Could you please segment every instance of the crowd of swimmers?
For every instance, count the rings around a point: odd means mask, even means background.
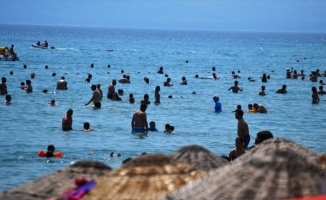
[[[236,119],[238,120],[237,132],[237,136],[235,140],[235,147],[230,153],[228,157],[233,160],[243,154],[249,147],[250,140],[249,127],[243,116],[245,111],[242,110],[241,105],[238,105],[236,110],[234,110]],[[144,98],[140,102],[140,108],[133,115],[131,121],[131,129],[133,132],[148,133],[148,131],[158,131],[158,130],[154,121],[147,123],[147,116],[146,112],[147,106],[151,104],[148,94],[144,94]],[[95,109],[100,109],[103,96],[103,92],[100,84],[91,84],[92,96],[84,105],[87,106],[92,103]],[[125,92],[121,89],[116,90],[117,79],[113,79],[108,87],[106,98],[115,101],[122,101],[121,97]],[[73,114],[73,109],[68,109],[62,120],[62,130],[65,131],[73,130],[72,126],[73,122],[72,116]],[[320,86],[318,91],[316,86],[312,86],[312,103],[315,104],[319,103],[319,96],[326,93],[323,89],[324,81],[319,79]],[[7,92],[6,77],[2,77],[0,85],[0,94],[5,95],[5,105],[11,105],[12,96]],[[267,109],[264,105],[256,103],[248,104],[247,113],[267,113]],[[305,75],[302,69],[299,74],[298,72],[292,68],[286,70],[286,78],[298,79],[298,77],[303,77],[302,80],[305,80]],[[274,136],[268,131],[258,132],[255,144],[257,144],[267,138],[271,138]],[[58,81],[56,87],[57,90],[68,90],[68,84],[63,75]],[[313,82],[317,82],[319,76],[326,76],[326,72],[321,74],[318,69],[310,72],[309,80]],[[29,93],[33,92],[33,88],[31,80],[26,80],[25,82],[21,82],[21,89]],[[214,96],[213,100],[215,104],[214,108],[216,113],[222,112],[222,105],[219,96]],[[239,81],[235,80],[234,85],[229,88],[233,93],[243,92],[243,88],[239,86]],[[154,94],[155,98],[154,104],[160,104],[160,92],[161,88],[160,86],[156,86]],[[131,84],[130,75],[123,75],[123,77],[117,81],[122,84]],[[174,125],[166,124],[164,129],[164,133],[172,133],[174,130]],[[90,126],[90,122],[85,122],[82,130],[85,132],[94,131]],[[279,94],[287,94],[287,87],[285,84],[275,92]],[[163,85],[165,87],[172,87],[171,79],[166,73],[165,75],[167,78]],[[271,77],[265,73],[260,77],[263,84],[266,83]],[[217,80],[219,77],[213,72],[211,77],[200,77],[203,79],[208,79]],[[130,92],[128,100],[131,104],[135,103],[134,95]],[[266,95],[264,85],[262,85],[258,95],[262,96]],[[240,79],[242,78],[232,70],[231,76],[233,79]],[[187,80],[185,76],[182,76],[180,84],[183,85],[187,85]],[[90,82],[92,78],[92,74],[88,73],[88,77],[85,80],[86,83]],[[48,104],[52,106],[56,105],[55,99],[52,99]],[[164,74],[163,67],[161,66],[157,72],[159,74]],[[144,77],[145,84],[149,84],[149,79]],[[31,79],[35,78],[35,73],[31,72]],[[255,81],[251,76],[247,79],[251,82]],[[199,78],[198,74],[196,74],[195,78]],[[23,68],[28,68],[25,64]],[[211,69],[215,71],[215,66]],[[91,68],[95,67],[92,63]],[[124,73],[123,69],[120,73]],[[55,73],[51,75],[55,77]],[[196,94],[195,90],[192,94]],[[42,91],[46,92],[47,90]]]

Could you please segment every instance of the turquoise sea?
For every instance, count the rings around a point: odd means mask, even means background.
[[[311,105],[311,86],[319,86],[319,82],[304,81],[300,79],[286,79],[286,69],[293,67],[296,71],[304,70],[307,76],[313,70],[319,69],[323,73],[326,69],[326,34],[308,33],[273,33],[227,32],[177,30],[159,30],[34,26],[0,25],[0,46],[9,46],[13,43],[20,60],[15,62],[0,61],[0,75],[7,78],[8,93],[12,95],[12,104],[8,106],[3,103],[5,96],[0,96],[0,155],[0,192],[7,189],[60,169],[80,160],[98,160],[113,168],[119,167],[125,158],[139,156],[142,152],[153,153],[170,153],[186,145],[194,144],[201,145],[218,155],[227,155],[234,145],[237,134],[237,121],[232,112],[239,103],[245,111],[249,103],[260,103],[266,105],[268,114],[245,113],[244,118],[249,123],[251,139],[250,145],[254,144],[256,133],[261,130],[269,130],[277,137],[286,137],[319,153],[326,152],[326,125],[325,121],[326,95],[320,96],[321,104]],[[109,83],[114,79],[122,78],[121,70],[132,78],[130,84],[117,83],[116,88],[125,90],[120,102],[103,99],[101,109],[95,110],[90,106],[85,107],[92,94],[90,85],[100,83],[105,97]],[[131,134],[131,119],[134,112],[139,109],[140,101],[146,93],[150,96],[151,105],[147,108],[148,121],[155,121],[159,131],[150,133],[146,138],[141,139]],[[64,157],[60,159],[39,158],[37,154],[40,149],[46,150],[48,144],[54,144],[57,150],[63,152]],[[73,131],[65,132],[61,130],[61,121],[68,108],[73,109]],[[244,91],[236,94],[227,90],[236,81],[230,76],[233,70],[240,76],[239,85]],[[38,41],[47,40],[55,49],[35,49],[30,46]],[[69,89],[65,91],[56,91],[56,84],[62,75],[66,77]],[[34,90],[29,94],[20,89],[20,82],[31,79]],[[214,95],[220,96],[223,112],[219,114],[214,113],[214,103],[212,99]],[[160,67],[164,67],[164,71],[172,80],[173,87],[163,87],[166,76],[156,73]],[[161,105],[153,105],[155,86],[161,86]],[[195,79],[196,73],[201,77],[211,76],[213,65],[220,79],[215,81],[210,79]],[[86,133],[81,131],[84,121],[89,121],[95,131]],[[163,133],[166,122],[176,127],[172,134]],[[287,85],[288,94],[283,95],[275,93],[283,84]],[[137,103],[131,105],[127,100],[130,93],[134,94]],[[263,84],[260,78],[265,71],[271,78]],[[266,85],[266,96],[258,96],[261,85]],[[109,157],[111,151],[121,153],[121,157]],[[52,107],[47,104],[53,97],[58,105]],[[180,85],[183,75],[188,79],[188,85]],[[92,73],[93,77],[90,83],[85,83],[88,73]],[[144,82],[143,77],[149,77],[149,85]],[[34,79],[29,78],[32,71],[36,74]],[[248,77],[254,78],[256,82],[249,82]],[[326,81],[326,77],[319,77],[319,80]],[[45,89],[49,90],[47,94],[41,92]],[[57,73],[54,78],[51,73]],[[95,68],[90,67],[93,62]],[[27,68],[22,68],[25,63]]]

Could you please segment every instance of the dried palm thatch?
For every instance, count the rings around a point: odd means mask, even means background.
[[[322,194],[322,183],[326,177],[326,173],[315,161],[302,151],[298,153],[288,148],[262,148],[261,151],[246,155],[232,164],[209,172],[206,176],[188,184],[177,191],[171,193],[164,199],[239,199],[244,200],[279,199],[318,195]]]
[[[317,153],[307,148],[288,139],[282,138],[275,138],[271,139],[268,139],[251,149],[250,151],[236,159],[235,162],[241,161],[242,159],[246,159],[257,153],[263,153],[267,151],[276,149],[281,150],[289,151],[293,151],[304,156],[310,157],[314,157],[318,155]]]
[[[203,169],[201,170],[208,171],[214,169],[216,169],[225,165],[230,164],[227,160],[221,157],[216,155],[202,146],[194,145],[188,145],[190,146],[185,146],[180,149],[177,151],[172,153],[171,156],[174,159],[172,160],[184,162],[191,164],[194,168],[199,169]]]
[[[326,154],[322,154],[322,155],[315,156],[317,157],[315,159],[318,164],[325,170],[326,170]]]
[[[194,170],[189,164],[173,162],[171,158],[162,154],[150,154],[148,155],[144,155],[132,160],[132,163],[128,163],[128,165],[124,165],[108,174],[110,176],[98,179],[95,188],[88,193],[83,199],[143,199],[156,199],[165,195],[169,192],[176,190],[190,181],[194,180],[204,175],[206,173],[201,170]]]
[[[112,169],[104,164],[94,161],[80,161],[68,167],[59,170],[55,172],[38,178],[32,181],[28,182],[16,187],[3,192],[0,196],[0,199],[7,199],[5,200],[14,199],[26,200],[29,199],[44,199],[57,196],[63,193],[67,190],[76,186],[74,184],[74,179],[77,177],[86,177],[90,179],[96,179],[107,174]]]

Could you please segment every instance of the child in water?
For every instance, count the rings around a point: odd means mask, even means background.
[[[47,152],[46,153],[46,157],[54,157],[55,146],[51,144],[52,145],[48,145]]]

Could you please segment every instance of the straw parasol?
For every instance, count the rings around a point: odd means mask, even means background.
[[[169,192],[173,191],[179,188],[183,185],[204,175],[206,173],[201,170],[194,170],[189,164],[183,163],[176,163],[168,156],[161,154],[149,154],[140,156],[132,160],[126,164],[109,173],[108,177],[105,177],[98,179],[95,188],[88,193],[83,199],[140,199],[156,199],[165,195]]]
[[[216,155],[202,146],[194,145],[189,145],[183,147],[177,151],[172,153],[171,156],[175,161],[180,161],[185,162],[191,164],[194,168],[199,169],[201,169],[207,171],[221,167],[230,163],[225,159],[221,157]]]
[[[326,177],[326,172],[311,158],[301,152],[298,153],[293,150],[285,148],[263,148],[261,152],[250,153],[230,165],[227,165],[218,169],[210,171],[207,175],[195,181],[188,184],[179,190],[172,193],[165,197],[165,199],[240,199],[244,200],[248,199],[252,200],[271,199],[279,199],[300,197],[307,196],[313,196],[322,194],[322,183]],[[277,138],[274,142],[278,141]]]
[[[35,180],[28,182],[16,187],[3,192],[0,196],[0,199],[4,199],[8,200],[13,199],[18,199],[22,200],[29,199],[44,199],[57,196],[63,193],[69,189],[75,187],[74,182],[75,177],[85,177],[91,179],[96,179],[107,174],[112,169],[106,165],[99,162],[93,161],[79,161],[74,164],[68,167],[66,167],[55,172],[38,178]]]
[[[274,138],[272,139],[268,139],[257,145],[248,152],[236,159],[235,162],[240,161],[243,159],[247,159],[247,157],[250,157],[255,154],[265,152],[271,150],[278,149],[288,151],[293,151],[304,156],[310,157],[314,157],[318,155],[317,153],[307,148],[288,139],[282,138]]]
[[[326,170],[326,153],[321,155],[316,156],[315,161],[316,159],[316,161],[322,168]]]

